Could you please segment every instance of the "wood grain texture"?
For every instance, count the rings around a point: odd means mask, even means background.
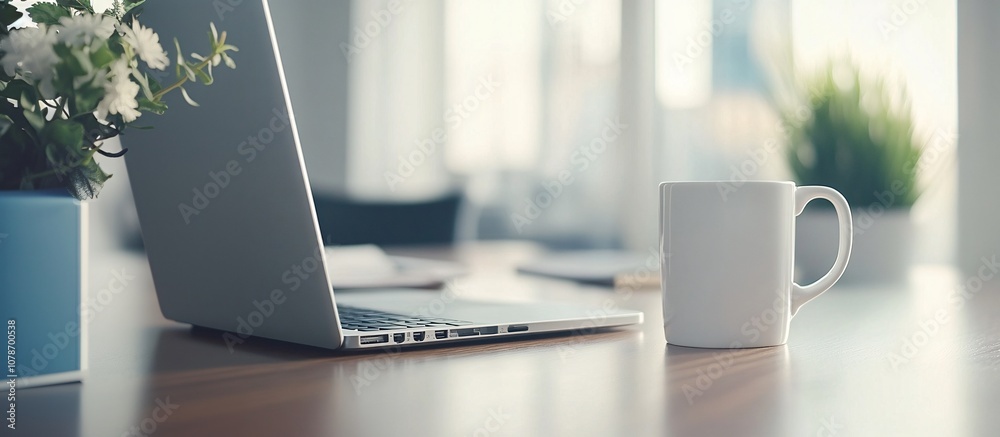
[[[517,243],[481,243],[456,248],[416,249],[395,252],[468,262],[472,274],[454,284],[469,296],[516,300],[545,300],[614,305],[646,312],[645,325],[584,335],[567,334],[496,343],[354,353],[336,352],[257,338],[228,351],[218,331],[198,329],[164,320],[159,314],[144,257],[112,252],[93,259],[92,292],[103,290],[117,270],[134,277],[123,292],[110,295],[92,324],[91,372],[85,383],[21,391],[18,436],[116,436],[127,435],[184,436],[666,436],[867,436],[872,435],[995,436],[1000,426],[1000,289],[989,278],[978,293],[956,294],[956,285],[969,281],[947,267],[917,267],[906,284],[880,287],[836,287],[807,306],[795,317],[787,346],[740,350],[709,350],[667,346],[663,340],[659,289],[617,290],[514,274],[514,266],[541,253],[536,246]]]

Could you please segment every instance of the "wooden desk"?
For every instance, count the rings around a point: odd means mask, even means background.
[[[18,436],[141,436],[139,426],[157,436],[313,436],[519,436],[542,435],[581,436],[913,436],[996,436],[1000,425],[1000,280],[987,280],[984,290],[965,299],[962,308],[948,298],[960,277],[946,267],[918,267],[906,286],[871,288],[839,286],[805,307],[793,321],[791,338],[785,347],[733,351],[703,350],[666,346],[662,332],[659,290],[645,289],[628,292],[514,274],[512,266],[541,252],[534,246],[515,243],[483,243],[449,250],[416,250],[406,254],[460,260],[469,264],[473,273],[457,285],[470,295],[519,300],[541,299],[615,305],[645,311],[645,325],[587,336],[571,335],[461,347],[442,347],[410,351],[346,354],[266,340],[249,341],[230,355],[218,334],[163,320],[158,311],[145,259],[138,254],[112,253],[93,258],[92,293],[105,288],[116,272],[132,277],[123,291],[102,306],[92,326],[90,374],[85,383],[20,391]],[[934,321],[938,312],[945,314],[945,322]],[[905,340],[918,345],[904,349]]]

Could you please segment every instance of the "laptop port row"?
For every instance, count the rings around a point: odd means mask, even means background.
[[[450,332],[456,337],[462,337],[499,334],[499,329],[497,326],[485,327],[453,329]],[[363,345],[372,344],[389,343],[389,334],[382,334],[376,335],[360,336],[360,343]],[[391,334],[393,343],[405,343],[407,336],[407,332]],[[425,340],[427,332],[412,332],[412,340],[416,342],[421,342]],[[439,340],[448,338],[449,330],[436,330],[434,333],[434,338]],[[528,329],[513,329],[509,332],[522,332]]]

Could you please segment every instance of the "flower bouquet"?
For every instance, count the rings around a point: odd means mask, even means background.
[[[222,64],[235,69],[235,63],[229,54],[238,48],[226,43],[226,34],[210,24],[207,55],[192,53],[186,57],[175,39],[174,78],[166,71],[172,62],[154,30],[140,24],[141,7],[145,0],[115,0],[110,8],[100,13],[95,11],[90,0],[60,0],[35,4],[26,9],[30,24],[9,0],[0,0],[0,136],[0,190],[28,190],[64,188],[80,200],[96,197],[109,175],[102,170],[94,155],[116,158],[127,152],[104,150],[105,140],[123,133],[127,127],[149,128],[131,125],[145,113],[162,114],[168,109],[163,100],[166,94],[178,90],[189,104],[197,106],[185,86],[199,82],[208,86],[214,81],[213,68]]]

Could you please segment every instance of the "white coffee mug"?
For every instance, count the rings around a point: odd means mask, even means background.
[[[731,182],[665,182],[660,185],[660,248],[664,327],[667,342],[674,345],[711,348],[732,348],[773,346],[786,344],[791,319],[802,306],[833,286],[845,271],[852,246],[852,221],[850,209],[844,197],[833,188],[818,186],[796,187],[792,182],[748,181],[737,185]],[[795,218],[812,199],[828,199],[835,207],[839,222],[839,248],[835,263],[828,273],[811,285],[801,286],[793,282]]]

